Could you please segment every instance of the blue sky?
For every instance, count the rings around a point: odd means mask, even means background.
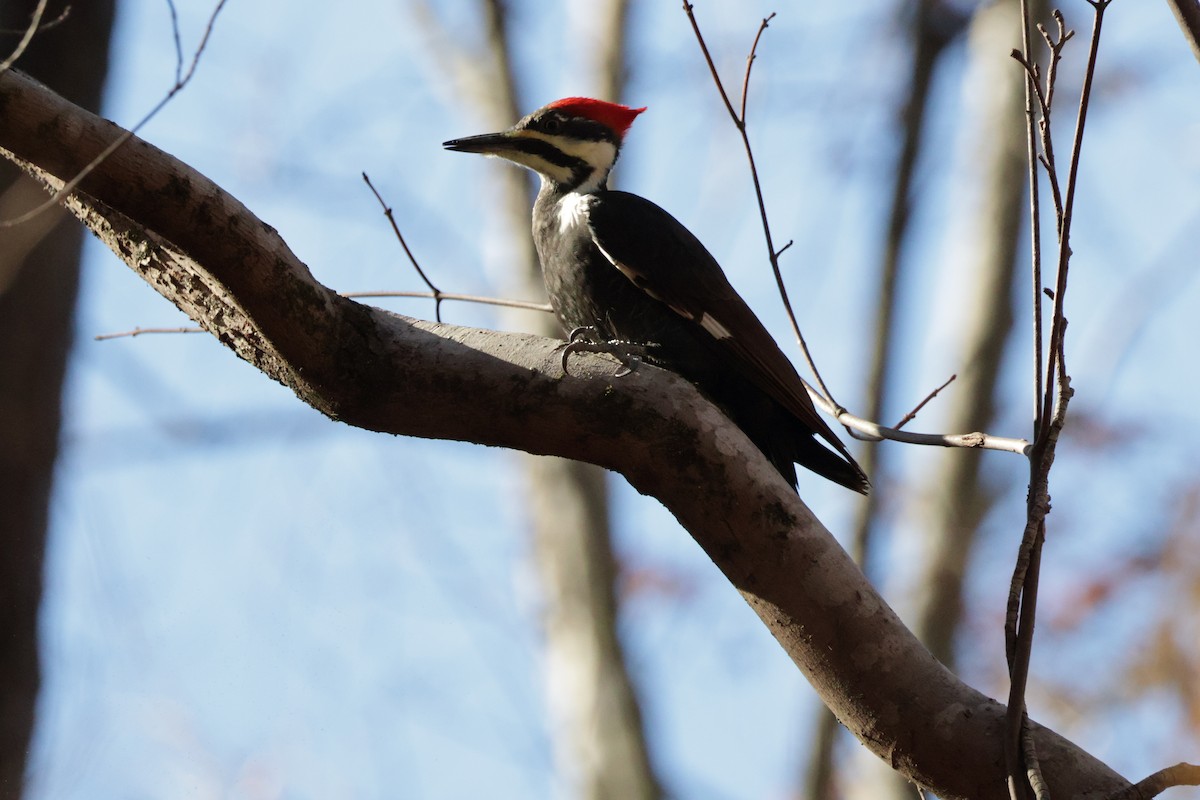
[[[90,341],[94,334],[186,321],[103,249],[89,242],[54,509],[43,628],[47,671],[30,796],[37,798],[543,797],[556,794],[540,676],[538,594],[521,507],[521,478],[514,454],[475,446],[378,436],[327,421],[204,335]],[[444,77],[403,3],[360,2],[351,16],[330,4],[229,0],[194,80],[142,134],[217,181],[278,230],[321,281],[340,290],[419,289],[359,173],[367,171],[392,205],[412,247],[443,289],[500,294],[506,253],[498,216],[488,216],[500,163],[442,152],[442,140],[485,130]],[[1052,599],[1156,537],[1176,495],[1196,480],[1197,387],[1190,344],[1199,337],[1197,280],[1200,74],[1163,4],[1117,0],[1110,12],[1081,180],[1069,314],[1078,410],[1126,437],[1101,450],[1067,438],[1059,464],[1044,592]],[[857,406],[867,357],[864,338],[895,136],[891,126],[905,55],[895,42],[894,4],[871,0],[837,8],[697,7],[711,45],[733,85],[759,18],[780,9],[762,44],[752,87],[751,123],[778,240],[798,242],[785,258],[797,309],[826,379]],[[737,594],[660,506],[614,479],[617,541],[624,567],[659,577],[658,588],[631,594],[621,624],[643,697],[656,765],[674,794],[690,798],[781,797],[796,783],[815,697]],[[636,8],[631,102],[650,107],[629,136],[620,174],[625,187],[654,199],[698,232],[782,342],[788,335],[765,263],[746,167],[679,8],[670,3]],[[960,123],[972,105],[961,44],[937,76],[930,133],[939,157],[922,161],[905,304],[899,415],[952,372],[962,255],[970,250],[972,136]],[[131,125],[168,90],[175,70],[169,18],[162,0],[121,0],[105,116]],[[1033,693],[1030,707],[1132,775],[1163,767],[1171,703],[1119,704],[1104,714],[1074,716]],[[517,12],[529,49],[520,60],[539,103],[580,91],[586,2]],[[1090,676],[1107,654],[1138,647],[1138,613],[1162,607],[1162,596],[1143,586],[1124,610],[1102,609],[1091,636],[1041,634],[1034,666],[1051,682],[1072,667]],[[1015,457],[989,453],[987,471],[1009,494],[989,521],[970,601],[984,621],[1002,609],[1023,494]],[[905,494],[938,454],[898,449],[885,588],[902,612],[917,553],[920,495]],[[991,693],[1004,652],[997,628],[968,639],[967,676]],[[803,496],[835,533],[846,533],[856,500],[836,488],[807,480]],[[1010,366],[1013,401],[1000,434],[1025,435],[1024,354]],[[1081,33],[1062,76],[1074,95],[1090,11],[1081,0],[1063,9]],[[197,42],[212,4],[179,3],[185,50]],[[489,308],[449,306],[448,322],[497,326]],[[429,317],[428,303],[390,304],[396,311]],[[1112,739],[1113,720],[1137,725],[1138,735]],[[917,427],[937,429],[936,402]],[[467,25],[469,3],[445,3]]]

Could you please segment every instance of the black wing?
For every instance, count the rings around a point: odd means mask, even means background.
[[[714,258],[691,232],[658,205],[636,195],[608,190],[592,197],[588,210],[588,223],[593,239],[606,258],[639,288],[683,317],[703,328],[752,382],[843,455],[861,477],[862,472],[840,440],[818,414],[794,366],[743,299],[735,291]]]

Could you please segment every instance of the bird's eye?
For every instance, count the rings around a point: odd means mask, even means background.
[[[551,116],[544,119],[542,126],[545,133],[557,133],[561,128],[561,120],[555,116]]]

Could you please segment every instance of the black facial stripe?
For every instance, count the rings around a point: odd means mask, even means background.
[[[583,159],[567,154],[546,140],[534,137],[526,137],[521,140],[521,149],[529,154],[537,156],[554,165],[569,170],[572,176],[569,186],[579,186],[590,174],[593,168]]]

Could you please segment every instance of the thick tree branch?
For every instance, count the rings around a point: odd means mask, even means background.
[[[733,583],[843,723],[876,754],[941,797],[986,800],[1005,797],[1002,743],[1004,707],[961,682],[922,648],[826,530],[744,435],[682,379],[649,366],[614,380],[615,365],[602,356],[580,356],[572,363],[572,377],[562,376],[555,340],[418,321],[355,303],[318,284],[276,233],[220,188],[165,153],[134,137],[82,180],[68,208],[156,289],[242,357],[329,416],[362,428],[411,436],[462,440],[584,460],[621,472],[635,488],[662,501]],[[21,74],[0,75],[0,150],[52,188],[62,185],[122,130],[71,105]],[[1100,799],[1128,786],[1126,781],[1073,744],[1030,722],[1050,790],[1064,797]]]
[[[1200,61],[1200,0],[1166,0],[1170,7],[1195,57]]]

